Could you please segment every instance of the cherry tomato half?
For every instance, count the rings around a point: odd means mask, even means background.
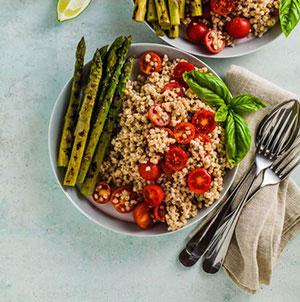
[[[133,213],[133,217],[135,222],[140,228],[145,230],[151,228],[153,225],[153,220],[152,220],[149,207],[147,206],[145,202],[141,203],[139,203],[134,209]]]
[[[161,164],[161,166],[164,174],[169,180],[175,172],[175,170],[174,170],[168,166],[166,164],[163,160]]]
[[[188,186],[190,190],[191,191],[195,193],[201,194],[204,193],[209,190],[209,189],[211,185],[211,177],[208,173],[204,168],[197,168],[191,172],[188,177]]]
[[[181,144],[188,144],[190,141],[194,139],[195,135],[195,128],[193,124],[186,122],[182,122],[178,124],[177,124],[175,128],[174,129],[174,135],[177,142]]]
[[[139,164],[138,169],[140,176],[144,178],[146,180],[151,181],[155,180],[159,178],[161,174],[161,169],[159,165],[154,164],[150,162],[146,163],[143,163]]]
[[[166,166],[172,170],[177,171],[181,170],[186,164],[188,160],[188,156],[184,150],[182,148],[178,147],[171,147],[168,151],[165,156],[165,162]]]
[[[155,106],[151,106],[148,112],[148,117],[153,124],[160,127],[166,126],[168,125],[170,121],[170,117],[168,113],[163,110],[160,105],[153,105]]]
[[[135,196],[134,192],[130,189],[126,187],[118,187],[113,193],[111,197],[111,200],[112,204],[118,212],[123,213],[127,213],[133,210],[137,202],[133,202]]]
[[[197,133],[195,136],[196,138],[199,137],[200,137],[200,138],[205,145],[205,143],[209,143],[211,142],[211,138],[206,134]]]
[[[225,47],[225,42],[223,38],[221,37],[220,36],[217,31],[213,30],[210,30],[206,35],[204,39],[204,44],[209,51],[214,54],[216,54],[222,51]]]
[[[192,124],[195,126],[196,130],[196,135],[203,134],[208,134],[212,132],[215,129],[216,125],[215,118],[215,114],[212,112],[205,109],[201,109],[195,113],[192,119]]]
[[[179,62],[175,67],[173,71],[173,75],[174,79],[184,86],[186,86],[186,84],[184,80],[183,79],[183,75],[186,71],[187,72],[191,71],[195,69],[195,66],[192,64],[188,62],[182,61],[183,62]]]
[[[233,0],[211,0],[210,3],[211,8],[212,12],[218,15],[222,16],[226,16],[230,13],[235,9],[235,4]]]
[[[98,204],[103,204],[107,203],[110,199],[111,194],[111,190],[110,186],[107,183],[101,182],[96,185],[96,186],[92,196],[95,203]]]
[[[162,88],[161,93],[163,93],[167,90],[174,90],[176,91],[178,96],[182,96],[181,97],[185,95],[183,87],[181,84],[175,81],[168,83]]]
[[[189,38],[192,42],[197,44],[202,42],[209,29],[203,22],[199,21],[197,22],[191,21],[187,27],[186,33],[188,38]]]
[[[159,222],[165,222],[165,218],[166,212],[164,204],[162,204],[159,206],[154,208],[153,211],[154,219]]]
[[[159,206],[162,202],[164,198],[164,193],[162,189],[159,185],[146,185],[143,189],[143,196],[145,201],[149,208],[150,207],[155,207]]]
[[[161,59],[159,55],[155,52],[151,51],[147,52],[146,52],[140,57],[139,62],[140,69],[144,74],[149,75],[154,72],[160,72],[161,68]]]
[[[243,38],[248,36],[251,27],[249,22],[247,19],[239,17],[237,17],[233,19],[226,23],[226,30],[229,35],[234,38],[237,39]]]
[[[163,127],[162,129],[167,132],[169,137],[174,138],[174,132],[169,128]]]

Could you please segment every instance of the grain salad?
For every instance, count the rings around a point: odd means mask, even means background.
[[[121,188],[110,200],[117,205],[125,189],[128,194],[123,195],[127,209],[123,208],[119,212],[125,212],[144,203],[145,198],[154,222],[159,221],[166,223],[171,232],[184,226],[190,218],[195,217],[201,207],[209,207],[218,199],[223,188],[223,178],[227,169],[232,168],[226,159],[224,143],[224,129],[216,123],[207,133],[196,133],[191,122],[199,112],[208,116],[214,116],[214,109],[201,100],[189,89],[184,84],[174,80],[176,67],[192,65],[181,59],[171,60],[165,55],[159,60],[154,52],[149,52],[143,56],[140,66],[143,73],[139,74],[136,79],[127,82],[122,111],[120,115],[118,132],[111,142],[111,146],[106,158],[100,169],[100,176],[101,182],[108,184],[112,187]],[[202,193],[196,193],[189,187],[194,180],[192,176],[195,170],[205,174],[196,177],[210,180],[203,186],[207,186]],[[168,166],[167,159],[171,151],[179,151],[186,155],[186,160],[178,169],[174,166]],[[156,196],[163,196],[160,201],[152,204],[147,201],[155,192]],[[152,213],[153,208],[160,212],[160,216]],[[202,72],[208,72],[205,67],[198,70]],[[175,133],[181,128],[180,137]],[[146,227],[137,223],[142,229]]]
[[[187,26],[186,33],[189,40],[199,45],[203,44],[212,53],[218,53],[228,46],[234,46],[235,42],[242,38],[251,37],[261,38],[267,31],[275,25],[278,20],[279,0],[208,0],[203,2],[203,14],[197,18],[192,17],[188,17],[183,21]]]
[[[199,47],[199,52],[207,52],[211,54],[216,54],[224,50],[225,47],[232,46],[241,39],[246,38],[260,38],[279,21],[279,14],[282,21],[290,14],[298,15],[296,4],[286,3],[280,7],[280,0],[201,0],[171,1],[149,1],[148,5],[144,5],[145,2],[141,0],[136,0],[133,14],[133,20],[140,22],[147,22],[153,29],[158,36],[167,36],[171,39],[182,38],[187,41],[182,41],[182,43],[190,42]],[[296,26],[298,18],[290,22],[294,25],[287,28],[285,21],[279,23],[281,28],[286,35]]]
[[[226,46],[233,46],[234,44],[235,38],[228,33],[226,29],[226,24],[227,24],[237,17],[242,17],[249,21],[251,26],[249,32],[249,36],[254,36],[259,38],[263,36],[267,31],[275,25],[278,19],[279,0],[246,0],[238,1],[234,0],[235,8],[229,15],[225,16],[221,16],[211,11],[211,21],[212,29],[216,30],[222,33],[226,43]]]

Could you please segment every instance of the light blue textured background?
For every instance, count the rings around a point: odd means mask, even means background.
[[[254,296],[246,295],[236,288],[223,272],[215,276],[204,275],[199,265],[187,270],[178,264],[176,258],[190,229],[165,238],[142,239],[122,236],[98,227],[78,212],[66,198],[57,185],[50,169],[47,150],[47,130],[49,118],[55,99],[72,72],[74,49],[79,38],[84,35],[88,43],[88,59],[97,47],[111,41],[119,34],[132,34],[135,42],[160,42],[145,26],[131,22],[131,0],[94,0],[88,9],[77,19],[62,24],[56,23],[56,0],[0,0],[0,94],[1,98],[0,115],[0,290],[0,302],[55,301],[129,301],[208,301],[271,301],[276,302],[299,301],[300,289],[300,263],[299,256],[300,236],[293,240],[288,246],[275,269],[272,286],[264,288]],[[223,75],[232,63],[241,65],[300,95],[300,58],[299,27],[288,40],[283,37],[259,52],[245,57],[229,60],[203,60]],[[300,183],[299,172],[295,178]]]

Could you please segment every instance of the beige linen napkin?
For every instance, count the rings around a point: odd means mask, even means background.
[[[296,230],[300,228],[300,190],[291,180],[287,180],[279,185],[265,188],[245,207],[238,222],[237,226],[224,263],[225,270],[235,283],[242,289],[254,294],[259,288],[261,284],[270,284],[273,268],[284,247],[294,234]],[[251,94],[259,97],[266,102],[269,106],[263,110],[253,114],[249,115],[248,120],[254,137],[255,129],[261,120],[270,109],[275,105],[286,100],[297,97],[252,73],[244,68],[232,65],[227,74],[226,79],[228,85],[233,95],[246,94]],[[240,166],[237,177],[237,181],[247,171],[254,154],[254,147]]]

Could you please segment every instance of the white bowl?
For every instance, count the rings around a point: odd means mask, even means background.
[[[100,210],[91,205],[89,201],[75,188],[63,186],[64,170],[57,167],[56,161],[64,115],[69,97],[72,79],[70,79],[64,87],[56,100],[51,116],[49,124],[48,141],[49,155],[52,168],[59,185],[67,197],[80,212],[97,224],[114,231],[124,234],[139,236],[154,236],[175,233],[173,232],[168,232],[166,226],[162,224],[158,224],[153,228],[145,231],[138,228],[134,223],[126,221],[128,217],[122,220],[118,219],[116,211],[111,212],[109,206],[103,207],[103,210]],[[213,70],[200,60],[191,55],[171,47],[157,44],[142,43],[132,44],[128,54],[137,57],[141,55],[144,51],[152,50],[161,54],[166,54],[171,58],[183,58],[195,65],[199,67],[206,66],[212,73],[216,74]],[[196,217],[190,220],[183,229],[194,224],[203,218],[219,204],[231,185],[237,172],[237,167],[225,174],[224,181],[224,188],[219,199],[209,208],[201,209]],[[90,64],[85,64],[85,79],[87,74]],[[133,77],[138,73],[138,69],[136,65],[133,73]]]
[[[184,30],[182,27],[180,37],[175,39],[171,39],[166,36],[160,37],[162,40],[175,47],[184,51],[188,52],[197,56],[213,58],[230,58],[237,57],[252,53],[260,49],[265,46],[279,37],[282,33],[279,22],[277,22],[274,27],[273,27],[260,38],[251,37],[238,40],[238,38],[235,42],[235,47],[225,47],[224,50],[217,54],[212,54],[202,46],[202,47],[190,42],[185,36]],[[155,35],[155,32],[147,22],[146,24],[152,31]]]

